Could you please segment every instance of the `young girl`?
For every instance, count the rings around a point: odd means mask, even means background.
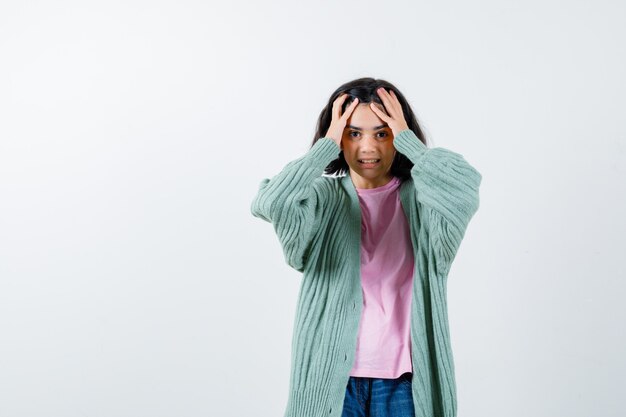
[[[362,78],[344,84],[333,93],[320,115],[312,146],[304,156],[290,162],[275,177],[263,179],[251,205],[251,214],[273,224],[287,264],[303,274],[294,324],[289,397],[284,417],[343,416],[410,416],[455,417],[457,410],[454,365],[448,328],[446,289],[448,273],[470,220],[478,209],[481,174],[459,154],[443,148],[429,148],[414,114],[404,96],[390,83],[380,79]]]

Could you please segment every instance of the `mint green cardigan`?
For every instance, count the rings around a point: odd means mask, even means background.
[[[284,417],[341,417],[346,388],[355,356],[362,301],[360,274],[361,215],[358,196],[350,176],[334,177],[322,175],[326,166],[337,157],[340,149],[332,139],[324,137],[319,139],[305,155],[289,163],[271,179],[263,179],[251,205],[251,214],[272,224],[288,265],[303,274],[298,299],[292,338],[289,394]],[[406,129],[394,137],[393,146],[413,163],[411,177],[400,185],[401,203],[409,224],[415,260],[411,310],[411,352],[413,369],[412,388],[416,417],[455,417],[457,410],[456,385],[447,314],[447,276],[469,222],[479,207],[479,188],[482,177],[461,155],[445,148],[427,148],[411,130]]]

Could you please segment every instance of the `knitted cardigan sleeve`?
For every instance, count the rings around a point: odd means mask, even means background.
[[[428,211],[430,235],[437,255],[437,265],[446,275],[456,254],[469,223],[479,206],[479,188],[482,178],[481,174],[465,160],[463,156],[447,149],[438,147],[434,148],[427,148],[411,130],[407,129],[398,133],[394,138],[394,147],[414,164],[411,174],[416,190],[416,198]]]
[[[303,272],[309,250],[316,230],[323,213],[324,198],[320,180],[326,166],[333,160],[337,158],[340,150],[339,146],[330,138],[320,138],[309,150],[305,155],[288,163],[278,174],[271,178],[266,178],[261,181],[258,191],[251,204],[251,215],[272,223],[284,253],[285,260],[287,264],[298,271]]]

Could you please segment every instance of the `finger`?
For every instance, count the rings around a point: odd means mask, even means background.
[[[382,118],[380,119],[387,123],[392,119],[387,115],[380,109],[376,106],[374,102],[370,102],[370,107],[379,118]]]
[[[347,97],[347,93],[343,93],[338,97],[334,100],[332,108],[332,119],[339,119],[341,116],[341,108],[343,103]]]
[[[378,94],[382,101],[385,108],[389,110],[391,107],[391,100],[388,98],[390,97],[388,92],[382,87],[376,90]]]
[[[346,109],[343,115],[342,114],[342,119],[347,120],[353,112],[356,107],[359,103],[359,102],[358,98],[355,97],[354,99]]]
[[[383,88],[382,87],[377,91],[380,97],[383,102],[384,106],[392,117],[399,117],[401,113],[401,106],[395,95],[393,96]],[[390,90],[392,94],[394,90]]]
[[[334,100],[332,108],[335,109],[341,106],[345,100],[347,96],[347,93],[344,93],[339,96]]]
[[[397,108],[401,110],[402,109],[401,104],[394,91],[392,90],[390,90],[390,94],[392,98],[392,101],[395,103],[396,107]]]
[[[384,87],[380,87],[376,90],[378,94],[381,98],[387,98],[389,97],[389,93]]]
[[[383,103],[373,102],[373,100],[370,104],[371,108],[383,114],[388,117],[393,116],[390,112],[388,107],[389,103],[387,101],[387,104]]]

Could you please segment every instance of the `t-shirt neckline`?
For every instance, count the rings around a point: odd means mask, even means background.
[[[355,188],[359,194],[369,194],[376,193],[388,190],[399,183],[399,179],[398,178],[394,176],[388,183],[382,186],[373,188],[357,188],[355,185]]]

